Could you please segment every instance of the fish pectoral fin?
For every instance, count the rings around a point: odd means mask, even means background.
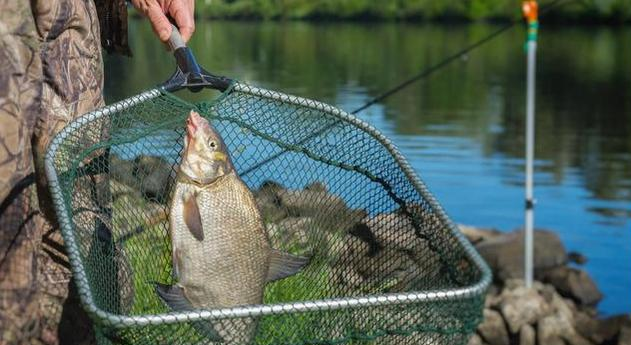
[[[167,285],[155,282],[155,288],[157,293],[164,302],[174,311],[189,311],[195,309],[184,295],[184,292],[182,287],[175,285]],[[214,342],[224,342],[223,339],[215,329],[212,324],[207,321],[195,321],[190,324],[203,336]]]
[[[154,283],[156,292],[160,297],[172,310],[177,311],[185,311],[194,309],[190,302],[186,298],[183,291],[182,287],[175,285],[167,285],[159,283]]]
[[[196,193],[190,193],[184,197],[183,207],[183,211],[184,221],[189,230],[195,239],[199,241],[203,241],[204,237],[203,229],[200,211],[197,202]]]
[[[270,264],[266,282],[269,282],[285,278],[299,272],[302,268],[308,264],[309,258],[299,256],[276,250],[272,250],[270,260]]]

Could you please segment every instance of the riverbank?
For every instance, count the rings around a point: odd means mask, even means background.
[[[469,345],[524,345],[545,344],[588,345],[592,344],[605,345],[631,345],[631,315],[617,315],[604,318],[600,317],[597,311],[597,306],[603,295],[587,272],[579,268],[589,259],[578,253],[567,253],[560,239],[554,232],[542,230],[535,231],[535,281],[532,288],[526,288],[523,283],[523,261],[520,254],[523,249],[523,232],[504,233],[493,229],[482,229],[465,226],[460,226],[463,233],[471,241],[493,270],[494,282],[487,294],[484,312],[484,320],[470,341]]]
[[[523,232],[503,232],[496,229],[484,229],[461,225],[460,229],[493,270],[493,283],[487,292],[482,322],[470,340],[469,345],[532,345],[539,344],[582,345],[631,345],[631,319],[629,314],[602,317],[597,308],[604,295],[589,274],[580,267],[590,259],[579,253],[567,251],[559,236],[553,231],[537,230],[534,237],[535,259],[534,265],[536,281],[531,288],[526,288],[520,279],[523,275],[522,253],[524,245]],[[329,191],[326,184],[315,182],[302,189],[289,189],[269,181],[253,192],[275,248],[290,247],[301,255],[308,255],[311,249],[314,231],[320,227],[337,230],[323,234],[320,243],[333,257],[350,257],[355,259],[340,261],[345,263],[342,270],[334,259],[326,269],[328,278],[308,290],[288,280],[286,290],[271,289],[266,296],[268,304],[277,300],[279,292],[290,290],[294,294],[304,293],[306,298],[312,299],[315,291],[327,298],[328,281],[351,290],[360,288],[367,293],[402,292],[411,282],[409,272],[423,271],[424,275],[437,276],[438,263],[427,264],[435,259],[414,236],[407,236],[409,226],[398,212],[370,216],[364,211],[349,208],[343,199]],[[130,205],[153,204],[156,209],[169,198],[165,193],[172,180],[170,165],[159,158],[151,157],[140,157],[131,162],[112,157],[112,176],[114,180],[142,191]],[[401,235],[393,238],[389,235],[395,222],[401,226]]]
[[[519,16],[519,3],[508,0],[493,0],[449,1],[432,2],[424,1],[369,1],[357,0],[335,1],[325,0],[313,1],[301,0],[287,1],[215,0],[200,2],[196,5],[196,15],[205,18],[256,19],[297,19],[320,20],[401,20],[456,21],[465,22],[485,20],[490,21],[507,21]],[[568,0],[553,4],[555,8],[546,14],[546,22],[601,23],[618,24],[631,21],[631,5],[625,0],[616,0],[610,1],[596,0],[585,2]],[[542,2],[541,7],[547,6]]]

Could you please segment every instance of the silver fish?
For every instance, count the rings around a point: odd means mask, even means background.
[[[187,120],[184,150],[170,207],[170,231],[174,274],[178,282],[172,286],[156,284],[156,292],[172,310],[179,311],[228,307],[243,305],[262,304],[265,283],[287,277],[296,273],[307,264],[308,259],[272,249],[259,211],[252,193],[237,174],[222,138],[208,121],[192,110]],[[192,325],[202,334],[213,341],[235,344],[249,343],[254,335],[256,324],[252,319],[228,319],[215,321],[211,324],[204,322],[197,322]]]

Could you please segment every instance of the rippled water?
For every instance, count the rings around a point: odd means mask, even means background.
[[[557,231],[568,249],[581,252],[590,259],[585,266],[606,296],[599,307],[604,314],[631,312],[631,146],[631,28],[577,27],[547,27],[542,27],[538,61],[536,172],[536,226]],[[517,27],[433,76],[362,112],[359,116],[377,127],[397,144],[455,222],[509,230],[521,227],[523,220],[524,72],[523,30]],[[197,32],[191,44],[201,64],[211,71],[257,85],[324,101],[350,111],[392,85],[497,29],[490,25],[451,25],[300,23],[199,22]],[[173,68],[172,58],[154,38],[145,22],[133,21],[131,25],[131,45],[135,58],[106,58],[106,98],[110,101],[128,97],[167,79]]]

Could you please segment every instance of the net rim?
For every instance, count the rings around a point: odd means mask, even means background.
[[[353,125],[366,132],[383,145],[392,155],[414,187],[428,202],[435,211],[437,216],[449,227],[452,234],[463,248],[466,255],[481,273],[479,280],[473,284],[460,288],[401,293],[382,294],[357,297],[347,297],[298,302],[258,305],[162,314],[127,316],[107,312],[97,306],[89,286],[84,265],[81,261],[68,206],[64,201],[58,174],[54,165],[54,158],[65,138],[85,124],[99,118],[166,94],[188,104],[194,105],[160,88],[154,88],[113,104],[89,112],[73,120],[57,134],[51,142],[45,157],[45,171],[47,176],[54,205],[80,297],[86,311],[101,324],[116,328],[125,328],[129,326],[158,325],[195,321],[286,314],[376,306],[457,300],[482,296],[490,285],[492,277],[490,269],[471,244],[451,220],[406,159],[392,142],[374,127],[353,115],[325,103],[252,86],[235,81],[215,102],[235,91],[261,97],[270,98],[327,113]]]

